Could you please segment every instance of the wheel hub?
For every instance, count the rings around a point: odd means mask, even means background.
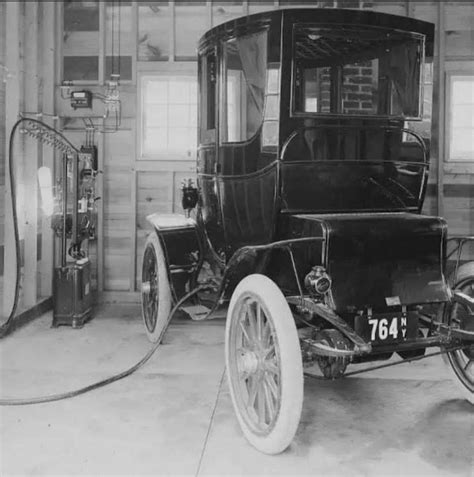
[[[238,367],[240,372],[246,376],[252,375],[257,373],[261,368],[261,363],[256,353],[252,351],[248,350],[240,350],[238,361]]]
[[[147,282],[143,282],[141,286],[142,293],[147,294],[149,294],[151,291],[151,284],[148,280]]]

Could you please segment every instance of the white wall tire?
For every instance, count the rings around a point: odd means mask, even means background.
[[[237,418],[244,435],[255,448],[266,454],[276,454],[285,450],[290,444],[295,436],[301,415],[303,399],[303,370],[300,346],[294,319],[283,294],[274,282],[265,276],[254,274],[243,279],[236,288],[232,296],[227,316],[225,340],[225,353],[228,383],[232,401]]]
[[[169,323],[169,315],[172,305],[172,299],[165,258],[157,235],[154,231],[148,237],[145,244],[142,260],[142,273],[141,300],[142,316],[148,338],[151,342],[156,343],[160,340],[166,329]]]
[[[467,350],[459,350],[443,354],[443,359],[453,373],[452,377],[455,384],[460,389],[461,393],[470,403],[474,405],[474,344]],[[457,326],[474,331],[474,321],[471,317],[468,322],[466,318],[466,310],[459,304],[448,303],[444,315],[445,322],[452,326]],[[474,263],[470,262],[459,267],[454,288],[474,298]]]

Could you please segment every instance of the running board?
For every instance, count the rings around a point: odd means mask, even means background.
[[[208,307],[201,305],[191,305],[189,306],[183,306],[182,305],[181,310],[188,314],[191,319],[195,321],[201,321],[207,319],[209,316],[211,311]]]

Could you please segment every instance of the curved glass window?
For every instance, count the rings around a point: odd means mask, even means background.
[[[330,28],[310,25],[294,25],[294,112],[300,113],[340,114],[372,116],[389,116],[415,119],[421,117],[420,93],[421,89],[421,72],[424,56],[424,37],[404,32],[366,27],[357,29],[346,25],[335,25]]]
[[[255,135],[262,125],[264,113],[267,57],[267,31],[242,36],[225,41],[223,50],[224,56],[224,64],[222,97],[221,142],[244,142],[250,139]]]

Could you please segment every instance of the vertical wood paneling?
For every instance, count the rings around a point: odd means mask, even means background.
[[[443,189],[444,179],[444,163],[445,131],[445,104],[441,99],[438,103],[438,110],[439,118],[437,142],[438,144],[438,182],[437,213],[441,216],[444,215]],[[445,35],[442,33],[445,29],[445,9],[444,2],[438,3],[438,51],[437,49],[438,57],[437,65],[438,71],[438,84],[439,98],[444,97],[446,89],[445,74],[445,56],[446,52],[445,43]]]
[[[397,15],[406,16],[406,5],[404,1],[387,1],[380,0],[371,2],[371,10],[379,12]]]
[[[132,213],[131,200],[130,201],[132,185],[131,164],[134,154],[134,132],[130,130],[126,130],[105,136],[104,146],[107,153],[104,158],[104,188],[103,205],[104,213],[103,217],[104,251],[106,251],[104,258],[104,290],[115,290],[128,291],[130,288],[129,271],[132,264],[131,255],[132,244],[129,218]],[[120,144],[127,146],[119,149]]]
[[[5,53],[6,43],[6,27],[5,23],[6,17],[6,4],[3,2],[0,3],[0,244],[4,246],[5,214],[5,204],[4,200],[5,194],[5,174],[6,166],[5,162],[6,158],[5,154],[6,150],[5,138],[6,134],[5,123],[5,91],[7,74]],[[4,265],[4,255],[0,250],[0,314],[4,314],[3,300],[4,290],[4,275],[3,271]]]
[[[411,0],[410,5],[411,3],[412,16],[417,19],[429,22],[436,24],[438,16],[437,10],[437,6],[438,2],[428,1],[413,1]]]
[[[24,209],[24,274],[23,285],[25,306],[30,307],[35,306],[37,299],[37,265],[38,257],[37,250],[38,218],[38,191],[37,184],[38,156],[38,143],[35,139],[27,138],[25,142],[25,153],[23,157],[23,178],[22,182],[24,195],[21,201]],[[34,112],[39,111],[39,78],[38,73],[39,69],[38,60],[39,51],[38,46],[38,2],[33,2],[26,9],[26,23],[24,44],[25,48],[25,62],[28,66],[25,70],[25,107],[27,111]]]
[[[136,151],[138,150],[137,137],[137,121],[132,121],[132,127],[135,149],[135,153],[131,158],[132,164],[130,169],[131,181],[130,198],[131,210],[129,215],[128,230],[130,233],[131,240],[130,253],[129,282],[129,291],[135,292],[136,288],[136,283],[135,272],[137,265],[137,236],[136,232],[137,214],[137,175],[135,165],[133,160],[136,156]]]
[[[106,45],[106,32],[105,28],[106,22],[106,2],[99,2],[99,22],[100,26],[99,33],[99,57],[98,72],[99,84],[105,84],[105,80],[109,80],[111,78],[105,78],[105,67]]]
[[[6,6],[3,1],[0,5],[0,187],[3,189],[5,182],[5,123],[5,89],[7,74],[5,62],[5,55],[6,41],[5,36],[6,32],[5,25],[5,20]],[[4,206],[3,201],[0,201],[0,216],[3,217],[4,211]],[[3,234],[0,237],[0,243],[3,243]],[[3,229],[3,220],[1,223]]]
[[[97,272],[97,290],[99,294],[104,291],[104,255],[105,251],[104,244],[104,200],[98,200],[97,217],[98,221],[97,228],[96,256]],[[105,147],[105,139],[104,134],[100,134],[97,141],[98,151],[98,168],[100,171],[104,171],[106,154]],[[105,194],[103,174],[98,174],[96,181],[96,190],[99,197],[103,198]],[[102,121],[101,127],[104,128],[104,122]]]
[[[474,59],[474,2],[447,2],[444,6],[445,19],[444,22],[446,57],[464,57]]]
[[[99,139],[99,153],[103,154],[103,230],[99,232],[104,244],[99,244],[99,261],[103,257],[103,287],[107,290],[135,290],[146,235],[150,229],[145,219],[150,212],[180,213],[180,181],[193,175],[171,161],[142,161],[139,157],[139,145],[135,138],[140,137],[132,125],[131,131],[122,131]],[[435,135],[432,142],[433,159],[429,184],[440,184],[441,187],[434,187],[426,199],[425,213],[444,213],[454,231],[464,230],[466,233],[472,229],[473,220],[468,211],[472,210],[472,198],[449,196],[457,186],[453,175],[447,174],[444,178],[444,157],[436,139],[444,140],[444,62],[453,58],[468,59],[474,56],[472,52],[473,8],[468,2],[445,2],[441,7],[438,1],[416,1],[416,0],[359,2],[359,6],[380,12],[407,15],[423,20],[437,23],[436,65],[442,67],[435,76],[435,98],[433,103],[434,117],[440,116],[440,121],[433,124]],[[135,41],[133,45],[123,45],[124,49],[135,52],[139,59],[146,60],[146,71],[166,72],[168,68],[171,73],[175,67],[195,61],[198,37],[211,26],[246,13],[299,5],[296,2],[263,1],[215,2],[209,0],[186,6],[180,3],[170,2],[168,5],[146,5],[133,2],[135,32],[132,37],[124,36],[123,41]],[[129,90],[121,86],[124,119],[135,119],[140,114],[138,92],[134,81]],[[338,1],[340,7],[348,6],[354,8],[355,2]],[[314,2],[313,5],[335,6],[335,2]],[[145,69],[144,60],[132,66]],[[456,204],[462,205],[457,212]],[[439,13],[447,11],[441,18]]]
[[[21,77],[20,72],[22,68],[20,50],[20,42],[23,29],[20,10],[20,4],[16,2],[7,2],[5,6],[6,12],[6,44],[10,46],[6,50],[5,60],[6,66],[11,75],[6,84],[5,109],[5,123],[7,132],[11,131],[20,111],[21,91]],[[12,214],[11,191],[9,181],[6,181],[4,202],[5,206],[4,263],[4,277],[6,277],[3,290],[4,298],[3,302],[4,312],[1,316],[8,316],[12,307],[14,295],[14,283],[13,281],[16,276],[16,261],[14,243]],[[9,146],[7,141],[5,158],[9,157]],[[8,177],[9,171],[8,159],[6,161],[6,174]],[[15,149],[18,154],[19,149],[18,147]]]
[[[42,46],[42,56],[43,92],[42,111],[49,115],[55,113],[54,86],[56,82],[55,67],[56,45],[55,38],[57,11],[56,2],[42,2],[43,13],[41,26],[43,39]],[[44,297],[51,295],[52,291],[52,272],[54,261],[54,241],[50,217],[42,216],[42,246],[40,270],[41,274],[40,295]],[[42,155],[43,165],[49,168],[54,173],[55,152],[48,146],[44,145]],[[57,127],[57,121],[53,120],[52,124]]]

